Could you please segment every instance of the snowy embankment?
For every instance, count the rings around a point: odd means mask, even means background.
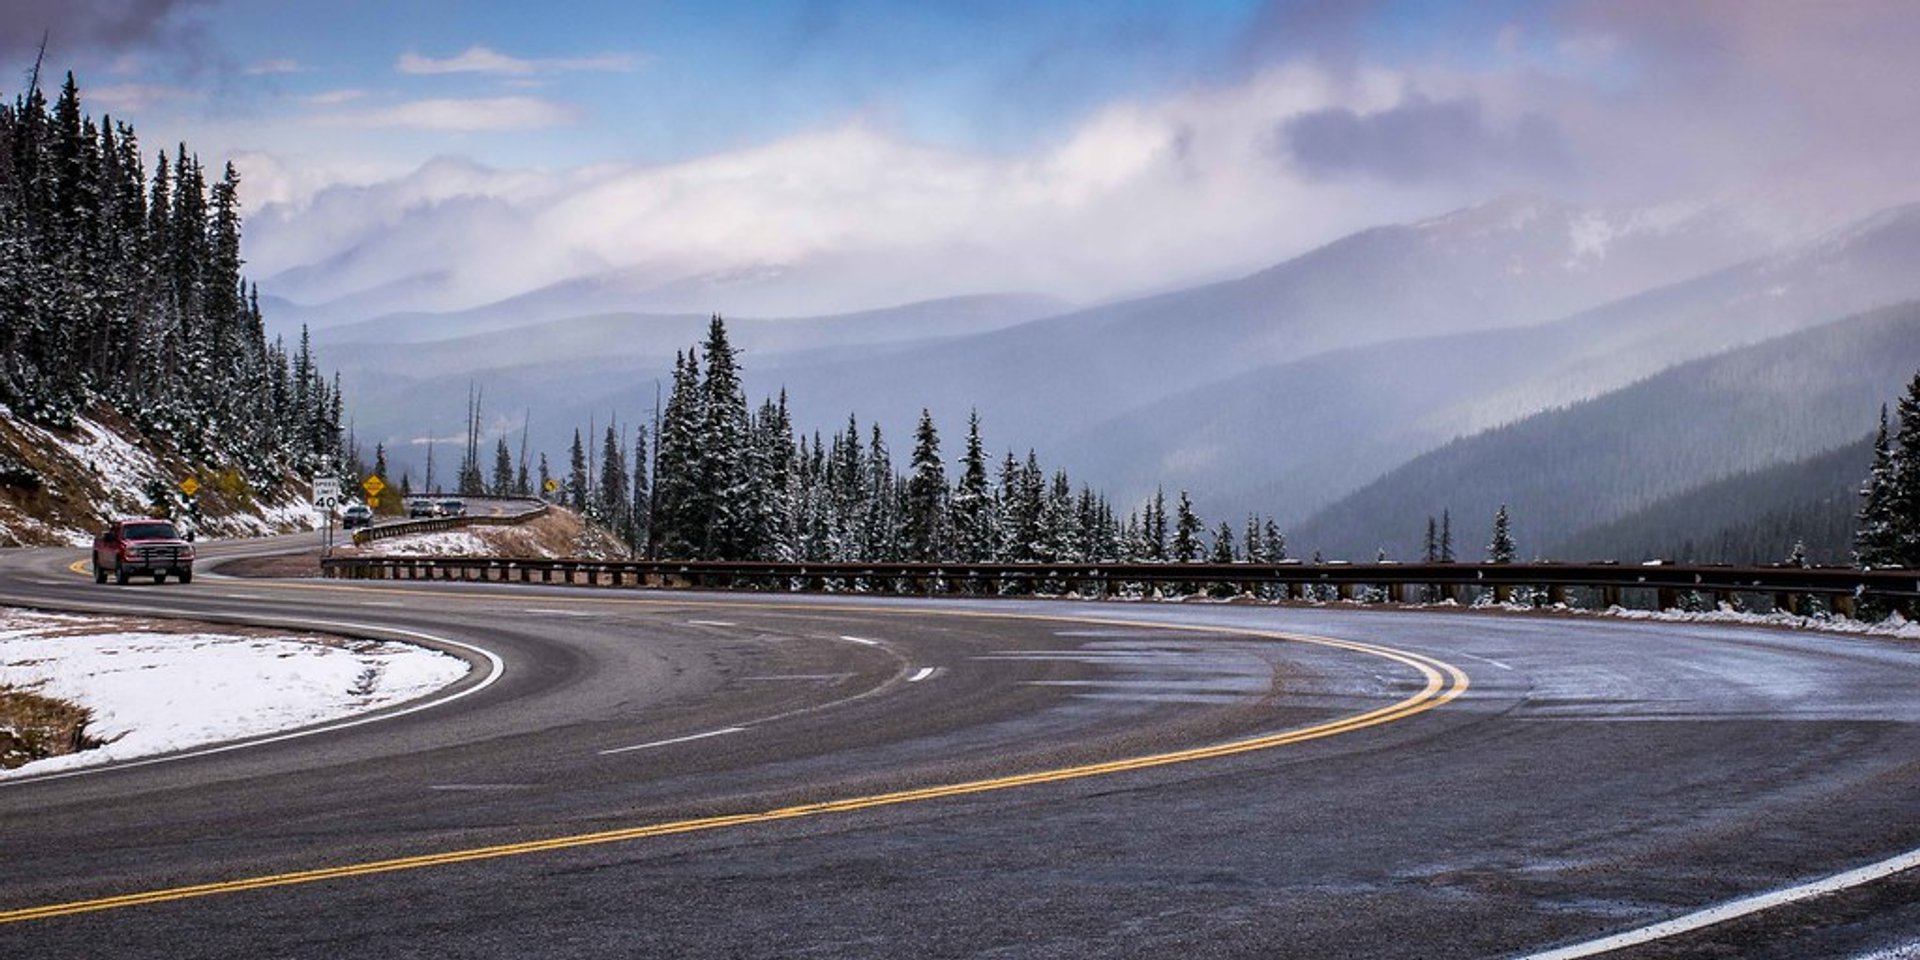
[[[339,719],[423,697],[464,677],[470,666],[457,657],[413,645],[225,627],[218,633],[193,631],[161,621],[106,619],[0,608],[0,683],[90,708],[95,716],[87,734],[105,742],[104,746],[0,771],[0,780],[170,752],[217,742],[241,739]]]
[[[10,449],[32,469],[40,488],[30,497],[13,490],[0,497],[0,544],[86,546],[91,542],[97,522],[106,517],[148,515],[154,512],[151,490],[177,492],[179,484],[191,475],[204,487],[202,537],[251,537],[315,528],[317,521],[311,502],[295,490],[284,490],[276,500],[237,487],[223,491],[218,475],[197,472],[174,457],[159,456],[128,424],[114,426],[80,413],[71,430],[53,430],[21,420],[0,404],[0,453]]]

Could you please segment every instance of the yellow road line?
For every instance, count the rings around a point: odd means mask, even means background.
[[[1214,626],[980,611],[826,605],[782,608],[786,610],[932,615],[1062,622],[1214,633],[1313,644],[1384,658],[1415,669],[1425,680],[1422,690],[1385,707],[1315,725],[1202,747],[1035,772],[842,799],[757,812],[678,821],[293,872],[130,893],[109,897],[0,911],[0,925],[250,891],[390,873],[796,819],[824,816],[1137,771],[1279,748],[1395,722],[1433,709],[1460,697],[1471,684],[1464,670],[1422,654],[1376,645],[1324,637]],[[597,602],[684,606],[687,602],[592,598]],[[697,606],[768,609],[765,605],[693,601]]]

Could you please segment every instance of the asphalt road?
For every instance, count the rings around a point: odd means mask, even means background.
[[[495,682],[442,706],[333,732],[173,761],[0,786],[0,921],[53,908],[0,926],[0,957],[1511,957],[1616,933],[1920,849],[1920,646],[1887,641],[1708,626],[1323,608],[781,597],[453,584],[367,584],[199,579],[192,585],[100,587],[66,569],[80,551],[0,555],[0,602],[325,623],[360,634],[407,629],[490,650],[505,666]],[[1615,954],[1621,956],[1851,957],[1920,943],[1920,881],[1911,872]]]

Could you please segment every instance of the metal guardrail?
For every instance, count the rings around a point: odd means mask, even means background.
[[[981,596],[1045,593],[1099,598],[1212,592],[1280,600],[1471,601],[1477,597],[1599,607],[1619,606],[1629,590],[1649,594],[1656,609],[1683,608],[1688,596],[1729,603],[1737,596],[1766,596],[1778,611],[1803,612],[1814,597],[1835,613],[1852,617],[1864,601],[1913,613],[1920,598],[1920,570],[1873,570],[1827,568],[1528,563],[1314,564],[1025,564],[543,560],[537,559],[352,557],[323,560],[325,576],[350,579],[554,583],[616,587],[695,588]]]
[[[441,517],[405,520],[365,527],[355,531],[352,537],[352,543],[358,547],[377,540],[416,534],[437,532],[469,526],[506,526],[522,524],[548,513],[551,505],[543,501],[517,497],[505,498],[478,496],[459,497],[466,501],[481,500],[524,503],[535,506],[520,513],[503,516],[469,516]]]

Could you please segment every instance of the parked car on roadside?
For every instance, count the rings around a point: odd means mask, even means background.
[[[164,583],[168,576],[174,576],[183,584],[192,582],[195,553],[193,545],[181,536],[177,527],[170,520],[151,518],[129,518],[115,522],[97,537],[92,547],[92,564],[96,583],[105,583],[110,573],[120,585],[126,585],[133,574],[151,575],[156,584]]]
[[[354,504],[347,507],[342,514],[342,528],[347,529],[368,526],[372,523],[373,513],[369,507],[363,504]]]

